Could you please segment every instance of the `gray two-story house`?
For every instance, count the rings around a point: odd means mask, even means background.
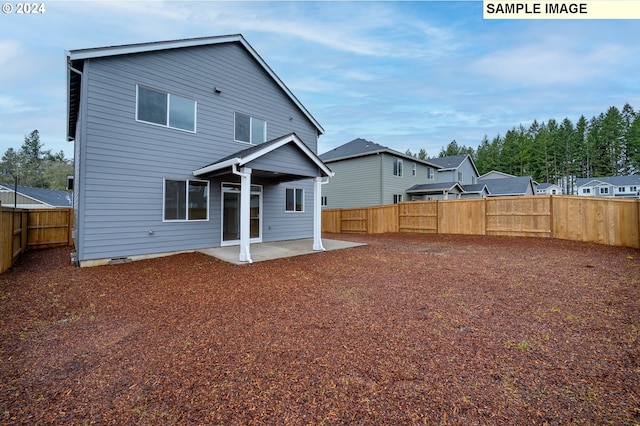
[[[76,50],[67,52],[68,139],[74,141],[75,159],[74,194],[76,259],[81,266],[100,264],[116,259],[136,259],[227,245],[239,245],[239,260],[251,262],[250,243],[313,237],[313,249],[323,250],[320,229],[320,188],[333,173],[317,156],[317,142],[324,129],[241,35],[222,36]]]
[[[437,166],[429,162],[415,158],[362,138],[358,138],[320,155],[320,159],[328,165],[335,174],[328,184],[322,186],[322,202],[324,207],[329,208],[360,207],[372,206],[396,203],[411,200],[412,196],[407,190],[417,184],[436,181]]]

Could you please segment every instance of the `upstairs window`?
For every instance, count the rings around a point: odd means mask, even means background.
[[[266,142],[266,121],[262,120],[240,113],[235,113],[235,133],[234,140],[254,144],[260,144]]]
[[[433,180],[434,178],[434,168],[430,167],[428,167],[427,170],[427,179],[429,180]]]
[[[461,183],[463,182],[463,172],[460,171],[457,173],[458,177],[458,182]]]
[[[403,175],[403,160],[398,158],[394,158],[393,165],[393,175],[396,176],[402,177]]]
[[[136,120],[144,122],[192,132],[196,132],[196,101],[168,93],[140,86],[137,86],[137,101]]]
[[[417,167],[416,163],[412,163],[412,176],[417,176]]]

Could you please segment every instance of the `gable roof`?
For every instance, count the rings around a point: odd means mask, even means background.
[[[19,194],[33,200],[52,207],[72,207],[71,193],[59,190],[55,190],[22,186],[18,185],[17,189]],[[0,184],[0,187],[7,191],[14,192],[14,186],[10,185]]]
[[[226,43],[240,43],[246,50],[258,63],[310,121],[316,127],[318,134],[324,134],[324,130],[319,123],[245,39],[241,34],[228,35],[184,39],[113,46],[73,50],[67,51],[68,73],[67,83],[68,97],[68,127],[67,138],[72,141],[75,137],[75,129],[79,105],[81,76],[72,68],[75,66],[74,62],[88,59],[166,50],[198,46],[215,45]]]
[[[478,180],[486,179],[484,180],[493,179],[497,179],[508,178],[517,177],[514,175],[494,170],[491,171],[482,175],[478,177]]]
[[[358,138],[324,153],[319,156],[322,161],[327,162],[337,161],[382,153],[387,153],[392,155],[428,165],[437,169],[440,168],[429,160],[422,160],[391,149],[371,141],[362,138]]]
[[[437,165],[441,167],[443,171],[446,170],[451,170],[456,169],[461,166],[464,161],[469,155],[467,154],[461,154],[461,155],[441,157],[430,159],[430,161]]]
[[[441,157],[430,159],[429,161],[436,165],[440,167],[440,171],[444,171],[455,170],[459,168],[468,158],[468,160],[472,166],[474,171],[477,177],[479,175],[478,171],[473,160],[469,154],[459,154],[461,155]]]
[[[467,193],[489,193],[489,191],[486,184],[484,183],[477,183],[479,184],[475,184],[463,185],[464,192]]]
[[[444,191],[451,191],[456,188],[460,193],[464,192],[464,188],[457,182],[443,182],[441,183],[417,184],[407,189],[406,193],[421,193],[425,194],[430,193],[440,193]]]
[[[200,176],[235,166],[243,166],[287,144],[293,144],[301,150],[309,160],[313,162],[327,177],[335,175],[310,148],[294,133],[289,134],[261,144],[253,146],[239,151],[193,171],[193,176]]]
[[[531,194],[535,193],[533,186],[532,179],[530,176],[524,176],[522,177],[511,177],[499,179],[487,179],[482,182],[487,186],[490,196],[524,195],[526,195],[529,188],[531,189]]]

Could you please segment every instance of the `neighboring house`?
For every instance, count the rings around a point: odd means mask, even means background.
[[[530,176],[516,177],[494,178],[484,176],[479,178],[479,181],[487,186],[489,192],[489,196],[493,197],[504,196],[520,196],[535,195],[536,193],[534,183]],[[493,177],[497,175],[489,175]]]
[[[594,178],[580,178],[576,180],[577,191],[577,195],[582,196],[617,197],[629,198],[636,197],[640,197],[640,175],[632,175],[630,176],[600,177]]]
[[[466,154],[451,156],[429,159],[430,162],[439,166],[438,175],[438,182],[457,182],[464,186],[465,185],[474,185],[478,183],[478,178],[479,174],[475,165],[470,155]]]
[[[438,166],[437,175],[437,184],[433,185],[418,185],[410,189],[410,193],[413,195],[414,199],[433,200],[441,200],[465,198],[474,198],[485,197],[489,195],[488,188],[477,181],[478,177],[478,171],[470,155],[466,154],[442,157],[427,160]]]
[[[386,147],[364,139],[358,138],[320,155],[320,159],[326,163],[335,174],[328,184],[322,186],[322,192],[323,206],[329,208],[358,207],[372,206],[396,203],[415,199],[408,189],[418,184],[435,183],[437,167],[430,160],[426,161],[392,150]]]
[[[549,183],[542,183],[537,185],[536,190],[536,195],[561,195],[563,192],[562,188],[558,185]]]
[[[67,208],[72,207],[72,195],[70,192],[40,188],[27,187],[18,185],[17,190],[18,195],[16,200],[14,197],[14,184],[0,184],[0,202],[3,207],[14,207],[17,203],[17,208],[31,209],[40,208],[58,208],[62,207]]]
[[[76,261],[82,266],[101,264],[114,260],[143,258],[226,245],[239,245],[239,260],[251,262],[250,243],[313,237],[313,249],[322,250],[321,232],[320,187],[333,173],[317,156],[317,141],[324,129],[241,35],[222,36],[76,50],[67,53],[68,139],[74,141],[75,157],[74,193]]]

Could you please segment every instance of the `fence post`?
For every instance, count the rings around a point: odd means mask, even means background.
[[[484,234],[482,235],[486,236],[487,235],[488,223],[488,197],[484,197],[484,224],[485,222],[484,230]]]
[[[73,208],[69,208],[68,213],[68,245],[71,246],[73,245],[73,236],[74,220],[74,216],[73,212],[74,212]]]
[[[554,206],[553,199],[553,195],[549,195],[549,219],[550,223],[549,227],[550,231],[550,238],[555,238],[554,233],[555,228],[554,225],[554,211],[553,204]]]

